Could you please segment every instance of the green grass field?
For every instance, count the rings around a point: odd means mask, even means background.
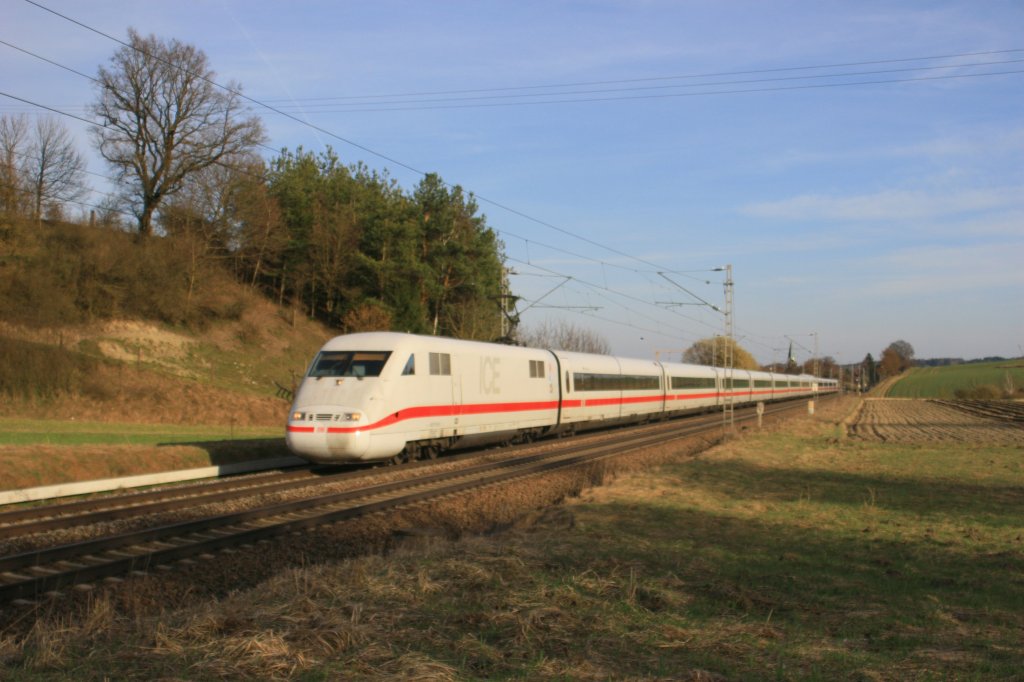
[[[0,445],[159,445],[246,439],[283,438],[283,427],[188,426],[135,424],[131,423],[108,423],[81,421],[63,421],[15,418],[0,418]]]
[[[286,456],[283,427],[182,426],[163,424],[107,423],[72,420],[68,421],[0,418],[0,490],[12,490],[64,483],[138,475]]]
[[[921,367],[910,369],[887,393],[891,397],[930,398],[953,399],[957,390],[972,391],[984,386],[990,386],[1001,392],[1006,390],[1008,376],[1015,392],[1019,392],[1024,386],[1024,360],[1017,359],[997,362],[960,365],[941,367]]]

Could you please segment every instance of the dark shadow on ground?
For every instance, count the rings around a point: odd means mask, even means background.
[[[1024,507],[1024,486],[974,484],[945,479],[930,479],[875,476],[822,470],[790,469],[758,466],[754,463],[737,461],[719,462],[697,459],[681,466],[683,479],[721,494],[774,502],[790,502],[804,497],[816,503],[838,504],[861,507],[867,504],[878,508],[922,514],[947,514],[954,509],[957,513],[1006,515],[1008,521],[1024,522],[1021,511]],[[751,481],[756,481],[756,489],[750,489]],[[979,466],[985,466],[987,462],[979,461]]]
[[[653,499],[648,503],[608,503],[589,506],[582,517],[587,531],[571,543],[552,548],[549,566],[559,573],[575,575],[583,571],[617,575],[637,573],[642,587],[647,579],[659,586],[658,576],[671,576],[671,595],[637,591],[643,606],[654,612],[670,607],[696,631],[716,632],[723,622],[768,623],[780,663],[797,678],[815,677],[824,656],[849,669],[843,679],[863,679],[864,669],[896,671],[901,665],[909,677],[1007,679],[1017,674],[1024,652],[1024,545],[997,552],[980,552],[931,541],[903,542],[845,529],[808,527],[797,517],[792,524],[743,519],[665,504]],[[835,500],[855,502],[866,484],[887,487],[889,480],[811,472],[784,472],[787,485],[808,485]],[[900,483],[908,500],[902,511],[925,513],[942,507],[931,484]],[[993,499],[988,488],[948,486],[942,495],[985,495],[976,507],[997,516],[1021,515]],[[744,662],[704,651],[702,660],[729,679],[746,679],[755,673]],[[715,478],[704,476],[700,484],[727,491],[737,481],[727,474],[731,463],[714,468]],[[775,481],[767,481],[765,495],[793,498],[793,489],[784,490],[777,471]],[[600,555],[608,559],[594,560],[596,543]],[[679,665],[692,665],[694,661],[682,658]],[[746,499],[760,499],[760,491]],[[749,479],[740,484],[749,490]]]
[[[268,439],[253,439],[160,443],[158,447],[190,446],[204,450],[208,453],[211,465],[219,465],[245,461],[283,457],[291,456],[283,437]]]

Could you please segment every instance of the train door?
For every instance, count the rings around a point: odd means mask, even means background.
[[[462,385],[463,379],[463,374],[460,370],[458,362],[455,362],[455,367],[453,367],[453,373],[451,379],[451,397],[454,415],[459,415],[462,413],[463,397],[463,389]]]
[[[456,359],[451,353],[429,352],[429,377],[426,385],[427,395],[422,397],[434,408],[432,418],[429,424],[429,437],[436,438],[452,436],[458,422],[458,416],[461,411],[461,386],[456,390]]]
[[[463,434],[465,430],[465,426],[462,422],[463,390],[463,363],[459,361],[465,358],[453,354],[451,360],[450,390],[452,411],[452,431],[450,435],[457,436]]]

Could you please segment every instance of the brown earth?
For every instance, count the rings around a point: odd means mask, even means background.
[[[903,399],[880,399],[868,398],[855,421],[849,427],[848,432],[851,437],[867,440],[902,443],[923,443],[956,442],[975,444],[1010,445],[1024,446],[1024,428],[1021,424],[991,416],[984,416],[963,411],[950,406],[925,400]]]

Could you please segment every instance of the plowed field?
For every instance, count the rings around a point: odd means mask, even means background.
[[[961,442],[966,443],[1005,445],[1024,445],[1024,425],[1013,419],[1012,414],[971,412],[955,407],[950,404],[921,400],[895,399],[868,399],[856,421],[849,429],[850,436],[866,440],[905,443]]]

